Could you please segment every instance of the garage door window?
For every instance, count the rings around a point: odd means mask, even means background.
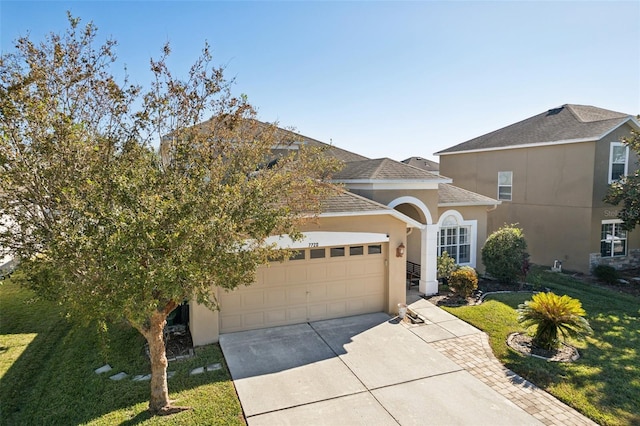
[[[298,250],[291,258],[290,256],[290,260],[302,260],[306,259],[306,251],[304,250]]]
[[[335,247],[330,249],[330,256],[333,257],[340,257],[345,256],[345,248],[343,247]]]
[[[325,249],[323,248],[320,248],[316,249],[311,249],[310,252],[310,258],[313,259],[325,258],[326,254],[325,253]]]
[[[364,253],[364,247],[362,246],[350,246],[349,248],[349,252],[350,256],[356,256],[363,255]]]
[[[382,246],[380,245],[369,245],[368,248],[368,253],[369,255],[374,254],[381,254],[382,252]]]

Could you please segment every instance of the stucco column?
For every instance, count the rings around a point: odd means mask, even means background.
[[[219,312],[210,310],[209,308],[204,305],[200,304],[194,299],[189,302],[189,326],[194,346],[201,346],[219,342]],[[219,293],[217,288],[212,288],[212,292],[216,292],[216,297],[219,297]]]
[[[419,282],[419,292],[426,295],[433,295],[438,292],[437,269],[437,233],[439,228],[437,224],[433,224],[431,225],[425,225],[421,230],[421,278]]]

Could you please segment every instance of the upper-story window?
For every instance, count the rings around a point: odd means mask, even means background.
[[[498,199],[501,200],[512,201],[512,177],[513,171],[499,171],[498,174]]]
[[[610,146],[609,171],[608,178],[608,184],[619,180],[623,175],[624,177],[627,173],[629,151],[627,146],[620,142],[612,142]]]

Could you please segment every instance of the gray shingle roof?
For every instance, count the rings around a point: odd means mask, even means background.
[[[366,198],[342,189],[339,193],[328,198],[322,203],[321,209],[322,213],[348,213],[374,211],[391,210],[391,208]]]
[[[415,167],[387,158],[381,158],[379,159],[365,160],[348,162],[341,171],[333,175],[333,179],[337,181],[360,180],[408,180],[431,181],[436,181],[444,178],[438,174]]]
[[[401,162],[403,163],[429,171],[437,173],[439,170],[439,163],[426,159],[419,157],[414,156],[404,160]]]
[[[438,184],[438,206],[451,206],[474,205],[496,205],[501,203],[499,201],[474,192],[463,189],[450,184]]]
[[[629,114],[612,111],[590,106],[566,104],[558,108],[553,109],[500,129],[438,152],[437,154],[492,149],[539,143],[548,143],[573,140],[595,140],[617,127],[630,118]]]
[[[330,144],[325,143],[286,129],[278,128],[278,132],[282,134],[284,139],[292,139],[297,142],[301,142],[306,145],[326,148],[326,153],[331,156],[343,162],[358,161],[366,160],[369,158],[359,154],[340,148]]]

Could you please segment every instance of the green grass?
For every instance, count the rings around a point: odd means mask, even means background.
[[[213,425],[245,424],[241,408],[218,344],[197,348],[195,358],[170,363],[169,370],[177,373],[169,382],[170,397],[177,405],[190,406],[192,410],[165,417],[151,417],[148,413],[149,382],[136,382],[126,379],[118,382],[110,380],[107,376],[123,370],[131,375],[149,373],[151,368],[143,352],[144,339],[134,330],[122,324],[111,325],[107,339],[101,339],[95,327],[85,327],[69,322],[61,316],[56,305],[43,301],[34,301],[31,293],[6,280],[0,286],[0,424],[12,425],[35,424],[41,425],[76,424],[105,425],[121,424],[178,425],[190,424]],[[219,371],[190,376],[191,369],[220,361],[225,367]],[[93,371],[108,362],[114,369],[112,373],[97,375]]]
[[[524,301],[530,299],[530,295],[520,293],[489,296],[483,305],[444,309],[488,333],[493,351],[497,358],[509,368],[539,386],[600,424],[607,425],[640,425],[640,298],[627,295],[582,282],[567,275],[547,272],[538,269],[532,274],[531,281],[549,288],[558,295],[566,294],[581,301],[595,334],[583,342],[570,342],[580,350],[581,358],[574,363],[553,363],[530,357],[524,357],[507,347],[506,338],[511,332],[524,331],[518,323],[515,308]]]

